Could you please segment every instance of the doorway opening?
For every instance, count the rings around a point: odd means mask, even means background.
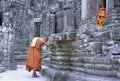
[[[41,23],[39,22],[35,22],[35,32],[34,30],[35,34],[35,37],[40,37],[40,27]]]

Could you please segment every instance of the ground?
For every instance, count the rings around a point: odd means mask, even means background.
[[[16,70],[11,70],[1,73],[0,74],[0,81],[47,81],[47,79],[45,77],[41,76],[41,75],[38,71],[37,74],[39,77],[35,78],[32,78],[31,74],[32,76],[32,72],[28,72],[25,70],[25,66],[24,65],[20,65],[16,67],[18,67],[18,69]]]

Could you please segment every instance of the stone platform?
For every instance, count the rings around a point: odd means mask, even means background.
[[[120,79],[116,77],[107,77],[92,75],[84,73],[82,73],[78,72],[80,73],[76,72],[64,71],[57,70],[52,68],[47,67],[43,67],[42,71],[42,75],[47,77],[48,79],[48,81],[120,81]]]

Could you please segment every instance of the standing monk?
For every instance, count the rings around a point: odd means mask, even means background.
[[[28,70],[30,72],[32,69],[33,71],[32,77],[37,77],[36,72],[36,71],[40,71],[41,69],[41,65],[42,53],[41,55],[42,48],[40,48],[44,45],[48,46],[47,42],[49,38],[42,38],[36,37],[32,40],[32,44],[31,42],[29,46],[28,56],[26,62],[26,70]]]

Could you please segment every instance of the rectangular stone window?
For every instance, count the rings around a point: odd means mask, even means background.
[[[0,26],[2,26],[2,22],[3,18],[2,20],[3,13],[1,12],[0,12]]]

